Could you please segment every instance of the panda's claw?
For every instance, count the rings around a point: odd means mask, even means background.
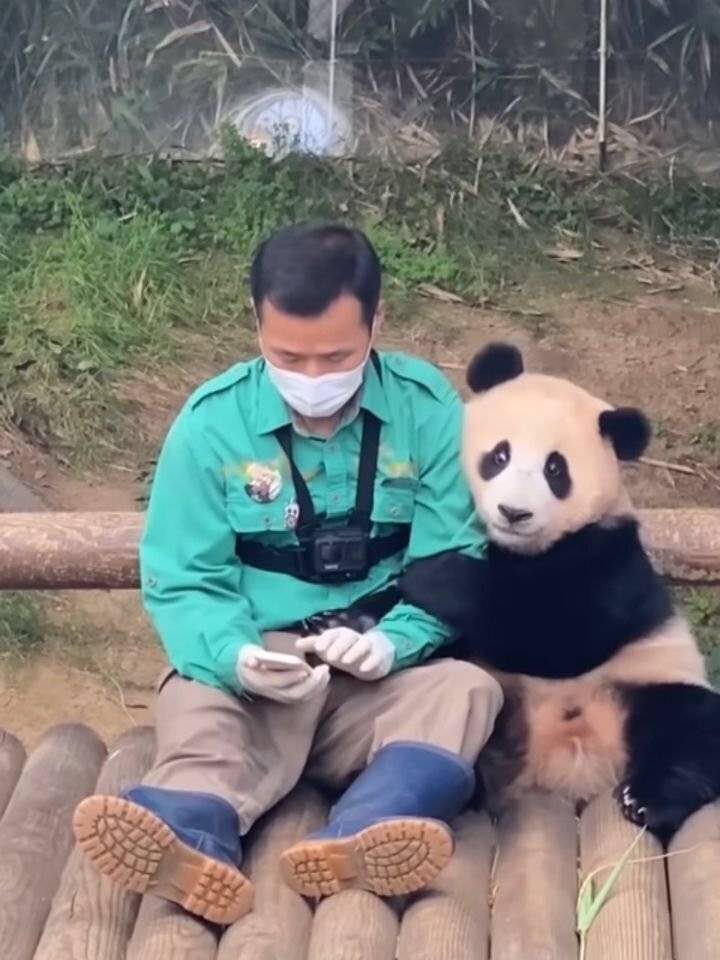
[[[623,816],[629,821],[637,826],[645,826],[647,822],[647,807],[643,805],[633,796],[630,784],[624,783],[619,786],[613,794],[620,805]]]

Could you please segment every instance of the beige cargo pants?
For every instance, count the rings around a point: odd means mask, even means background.
[[[294,787],[304,772],[330,788],[342,788],[365,767],[376,751],[391,742],[412,741],[442,747],[474,763],[491,733],[502,702],[502,691],[494,678],[472,663],[441,658],[370,683],[339,672],[334,674],[326,691],[305,703],[287,705],[260,698],[242,699],[169,672],[161,682],[155,708],[157,743],[156,763],[142,782],[155,787],[211,793],[227,800],[237,809],[243,834]],[[294,652],[294,635],[271,632],[264,637],[266,648],[279,652]]]

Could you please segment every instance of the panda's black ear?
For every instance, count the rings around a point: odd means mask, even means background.
[[[619,408],[602,412],[599,417],[599,428],[602,435],[610,440],[619,460],[626,461],[637,460],[644,453],[651,439],[651,427],[647,418],[641,411],[634,408]]]
[[[483,392],[501,383],[515,378],[522,374],[524,369],[521,352],[514,346],[506,343],[491,343],[478,352],[468,366],[466,377],[467,384],[474,393]]]

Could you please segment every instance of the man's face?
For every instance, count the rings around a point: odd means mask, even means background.
[[[361,302],[351,295],[342,295],[329,305],[326,311],[316,317],[301,317],[283,312],[266,299],[260,308],[259,325],[262,352],[273,366],[312,377],[354,369],[364,362],[373,336],[363,319]]]

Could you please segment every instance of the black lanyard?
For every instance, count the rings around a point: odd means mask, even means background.
[[[375,415],[367,411],[363,411],[363,426],[355,507],[348,522],[369,533],[371,526],[371,517],[374,499],[374,485],[378,459],[381,422]],[[318,521],[308,487],[292,456],[292,427],[288,424],[276,431],[277,439],[287,457],[295,490],[299,511],[299,515],[296,534],[301,541],[311,535],[317,527]]]
[[[374,499],[375,476],[377,471],[381,425],[379,418],[369,411],[363,410],[363,425],[355,506],[348,522],[359,527],[368,534],[371,528],[371,517]],[[318,521],[308,487],[292,456],[292,427],[289,423],[274,432],[288,460],[297,500],[299,512],[296,534],[301,541],[312,535],[318,525]],[[372,351],[371,360],[380,378],[381,370],[379,359],[376,353]]]

